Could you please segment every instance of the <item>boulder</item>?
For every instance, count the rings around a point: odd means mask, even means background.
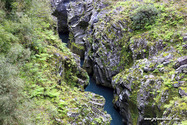
[[[183,65],[187,64],[187,56],[183,56],[183,57],[178,58],[174,66],[175,70],[176,69],[182,65]]]
[[[182,96],[187,96],[187,94],[184,90],[180,89],[179,90],[179,95]]]
[[[150,41],[145,38],[147,34],[143,33],[144,34],[140,34],[137,38],[137,36],[130,38],[130,43],[129,47],[131,50],[133,54],[132,55],[134,61],[135,63],[135,60],[139,59],[150,58],[156,55],[156,53],[157,55],[159,51],[163,50],[164,46],[163,44],[163,40],[160,39],[155,42]]]
[[[184,36],[183,38],[183,42],[186,42],[187,40],[187,36]]]
[[[111,116],[105,112],[104,111],[105,100],[103,96],[98,95],[94,93],[89,92],[85,92],[84,95],[84,97],[78,97],[81,98],[77,100],[76,98],[73,100],[76,100],[78,104],[79,105],[75,108],[68,108],[67,106],[67,116],[69,117],[73,117],[73,120],[69,121],[69,124],[74,125],[80,125],[84,124],[89,125],[95,123],[95,124],[99,124],[101,122],[98,122],[95,118],[103,119],[102,120],[102,124],[106,125],[110,124],[111,118]],[[79,102],[77,101],[80,100],[84,102],[85,103]]]
[[[183,36],[183,41],[185,44],[183,46],[184,49],[187,49],[187,34],[186,32]]]
[[[70,70],[71,70],[72,74],[73,75],[69,77],[73,77],[77,79],[76,82],[76,86],[80,88],[83,92],[84,90],[84,88],[88,85],[89,81],[89,78],[87,73],[84,69],[80,67],[80,57],[77,55],[72,53],[71,57],[63,56],[59,53],[54,53],[54,59],[56,66],[56,74],[60,74],[58,75],[62,78],[60,79],[65,79],[65,73]],[[59,85],[61,85],[61,80],[58,81]],[[73,63],[73,58],[76,61],[74,62]]]

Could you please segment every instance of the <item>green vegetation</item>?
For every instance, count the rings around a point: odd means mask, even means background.
[[[70,111],[74,113],[76,112],[80,114],[77,119],[77,122],[82,122],[82,119],[86,116],[82,115],[83,105],[89,106],[90,98],[85,97],[88,96],[93,97],[89,92],[87,95],[79,90],[82,90],[84,85],[78,85],[78,78],[80,77],[85,80],[85,84],[88,84],[88,76],[85,70],[82,69],[78,70],[76,63],[70,51],[66,46],[59,38],[56,31],[54,31],[54,27],[56,27],[56,23],[53,19],[51,15],[50,1],[46,0],[1,0],[0,3],[0,73],[0,125],[18,125],[35,124],[40,125],[69,124],[74,119],[66,114]],[[90,106],[83,110],[89,113],[93,111]],[[63,70],[61,76],[59,74],[59,69]],[[96,119],[91,122],[102,122]],[[88,124],[92,121],[87,121]]]
[[[0,87],[0,96],[1,94],[0,103],[0,124],[14,124],[17,122],[13,119],[17,119],[19,115],[23,112],[19,112],[17,109],[19,105],[18,106],[18,102],[22,100],[23,98],[21,91],[23,84],[23,79],[22,81],[19,77],[19,72],[18,67],[14,64],[13,64],[8,61],[13,61],[14,59],[4,57],[6,56],[2,54],[0,56],[0,67],[1,65],[0,74],[0,78],[1,82]],[[14,57],[16,55],[15,53]],[[19,49],[21,48],[16,48]]]
[[[133,29],[136,30],[140,30],[138,29],[144,30],[142,29],[148,28],[149,25],[153,25],[153,24],[155,21],[159,12],[153,5],[147,4],[143,5],[145,4],[141,5],[140,3],[140,6],[132,13],[132,17],[131,18],[133,22]]]

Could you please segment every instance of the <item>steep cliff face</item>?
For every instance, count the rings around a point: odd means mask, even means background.
[[[128,35],[128,32],[122,31],[123,28],[129,29],[125,24],[125,20],[121,19],[116,22],[113,21],[111,16],[106,14],[110,11],[103,9],[108,5],[98,1],[85,1],[87,2],[79,1],[69,3],[68,16],[68,25],[70,32],[70,47],[72,51],[78,54],[83,58],[85,58],[84,67],[89,74],[93,73],[97,84],[100,84],[104,86],[111,87],[110,80],[111,82],[111,78],[122,70],[125,63],[122,62],[122,58],[125,58],[122,55],[122,41],[128,41],[128,38],[124,38],[124,34]],[[120,13],[120,8],[116,8],[114,13]],[[130,51],[126,47],[124,53]]]
[[[142,1],[127,1],[105,2],[94,0],[82,1],[84,0],[79,0],[75,1],[71,1],[67,6],[67,23],[70,34],[70,39],[69,48],[75,53],[76,53],[85,59],[83,67],[88,73],[93,75],[96,80],[96,83],[104,86],[111,87],[115,90],[113,104],[119,110],[123,117],[123,121],[127,124],[137,125],[140,124],[151,124],[151,119],[147,120],[143,118],[166,117],[171,117],[172,121],[157,120],[154,124],[175,124],[184,123],[186,119],[186,100],[185,102],[186,96],[186,54],[187,30],[185,26],[187,25],[187,13],[185,7],[187,4],[185,1],[180,1],[180,4],[175,1],[171,2],[167,1],[159,1],[151,2],[146,0]],[[182,120],[175,120],[178,118]],[[184,112],[181,115],[180,112]]]

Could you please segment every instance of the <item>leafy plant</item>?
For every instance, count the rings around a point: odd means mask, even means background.
[[[159,12],[153,5],[147,4],[149,5],[141,5],[135,10],[131,16],[131,20],[133,21],[133,29],[136,30],[148,28],[150,28],[149,25],[152,25],[155,21],[159,13]]]

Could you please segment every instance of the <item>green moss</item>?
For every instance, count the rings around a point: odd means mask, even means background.
[[[75,48],[74,47],[80,50],[84,50],[84,46],[79,45],[75,44],[77,43],[71,42],[71,49]]]
[[[73,34],[70,32],[69,35],[68,39],[69,37],[69,39],[70,44],[74,38]]]
[[[131,124],[136,125],[138,120],[138,115],[137,102],[137,92],[138,91],[134,90],[131,95],[128,104],[129,102],[129,107],[131,115],[131,118],[133,122],[133,123]]]
[[[114,96],[114,99],[112,100],[113,104],[118,100],[119,96]]]

